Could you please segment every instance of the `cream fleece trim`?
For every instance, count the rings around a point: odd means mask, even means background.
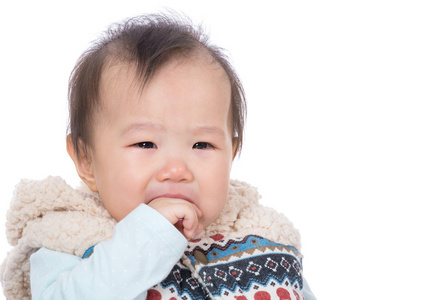
[[[111,238],[115,222],[103,206],[98,194],[90,192],[87,188],[74,189],[59,177],[49,177],[40,181],[22,180],[16,187],[10,208],[7,213],[6,234],[9,243],[14,247],[8,254],[1,267],[0,275],[3,287],[3,291],[9,300],[16,299],[30,299],[29,256],[42,247],[78,256],[82,256],[89,247],[103,241]],[[219,233],[229,237],[239,237],[251,234],[256,234],[276,242],[292,246],[300,252],[300,234],[286,217],[272,209],[258,204],[260,197],[256,189],[244,182],[232,180],[230,186],[227,203],[220,217],[203,232],[199,237],[206,237]]]

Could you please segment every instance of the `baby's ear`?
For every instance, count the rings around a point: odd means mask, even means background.
[[[79,151],[79,157],[76,153],[76,149],[72,141],[70,134],[67,137],[67,144],[66,148],[69,155],[73,161],[75,165],[77,172],[79,176],[83,181],[89,187],[92,192],[98,192],[96,184],[93,170],[92,165],[92,161],[89,154],[83,148],[82,143],[80,140],[77,146]]]

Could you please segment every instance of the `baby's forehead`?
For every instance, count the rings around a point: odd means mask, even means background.
[[[188,57],[176,57],[168,60],[164,63],[154,69],[154,70],[145,81],[145,72],[136,62],[110,61],[103,69],[100,82],[99,91],[99,102],[103,109],[108,110],[113,110],[120,109],[132,99],[138,99],[136,101],[142,101],[144,94],[148,94],[150,86],[160,87],[162,84],[163,90],[167,83],[167,79],[171,77],[182,78],[186,77],[186,81],[180,80],[177,83],[181,85],[187,85],[191,88],[183,91],[187,93],[203,87],[204,81],[199,80],[208,72],[214,74],[204,86],[212,85],[212,88],[225,90],[224,95],[226,105],[230,106],[231,100],[231,86],[229,78],[223,67],[209,55],[192,55]],[[201,82],[198,86],[195,77]],[[193,75],[188,77],[184,76],[187,73]],[[195,107],[195,102],[191,104]]]
[[[159,71],[169,66],[177,67],[177,66],[182,65],[193,66],[193,64],[201,64],[206,68],[221,69],[225,79],[229,80],[229,77],[227,73],[220,63],[211,55],[208,50],[199,48],[188,51],[183,50],[171,52],[166,55],[159,61],[155,63],[145,62],[136,58],[126,58],[119,55],[110,55],[107,60],[107,61],[102,70],[102,75],[111,71],[114,75],[127,77],[129,75],[133,76],[137,80],[146,82],[150,79]]]
[[[229,77],[223,67],[210,55],[207,53],[201,52],[199,53],[193,53],[188,56],[178,56],[172,57],[150,70],[146,70],[143,68],[150,68],[147,66],[140,66],[139,63],[135,61],[131,62],[115,59],[111,59],[103,68],[100,82],[99,91],[100,99],[106,93],[113,91],[118,85],[123,83],[125,88],[130,90],[134,89],[140,93],[148,86],[148,83],[156,78],[158,73],[167,72],[182,72],[183,69],[193,69],[200,64],[202,69],[210,69],[217,70],[220,74],[219,83],[225,85],[231,90],[231,87]],[[183,68],[179,67],[183,65]]]
[[[135,64],[110,64],[104,71],[102,75],[100,93],[100,112],[96,115],[97,121],[94,126],[103,132],[107,128],[117,135],[126,136],[127,128],[138,128],[137,132],[171,132],[181,134],[187,132],[197,132],[197,128],[218,128],[222,132],[231,134],[231,85],[222,67],[208,59],[173,61],[164,65],[153,74],[145,86],[141,86],[142,79]]]

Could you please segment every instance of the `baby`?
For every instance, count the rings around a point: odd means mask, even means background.
[[[219,48],[210,45],[203,33],[185,21],[165,15],[150,15],[140,17],[112,26],[100,40],[81,56],[70,78],[69,91],[70,125],[67,140],[67,150],[75,165],[78,174],[89,190],[74,190],[55,177],[39,182],[23,182],[18,186],[8,217],[8,229],[14,230],[12,245],[17,245],[5,261],[2,271],[4,290],[8,298],[60,299],[314,299],[302,276],[299,234],[284,216],[258,204],[259,194],[247,184],[229,179],[232,162],[241,149],[246,108],[243,88],[234,70]],[[25,261],[30,255],[30,269],[16,275],[16,268],[25,269]],[[17,282],[30,273],[30,292],[26,282]],[[35,207],[23,217],[22,208]]]

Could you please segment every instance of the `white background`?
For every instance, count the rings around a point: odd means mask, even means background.
[[[422,172],[422,11],[420,1],[250,1],[154,1],[102,1],[10,1],[0,8],[0,133],[1,141],[0,222],[2,229],[15,184],[22,178],[41,179],[49,175],[60,175],[72,185],[79,183],[76,172],[65,150],[65,137],[67,122],[67,80],[76,60],[82,52],[110,23],[135,15],[168,7],[184,12],[196,22],[202,22],[215,43],[227,49],[246,89],[249,107],[244,150],[240,158],[235,161],[232,177],[248,181],[259,188],[264,202],[287,215],[302,233],[305,275],[318,299],[415,299],[420,297],[422,258],[421,228]],[[3,229],[0,238],[1,258],[5,257],[8,248]]]

